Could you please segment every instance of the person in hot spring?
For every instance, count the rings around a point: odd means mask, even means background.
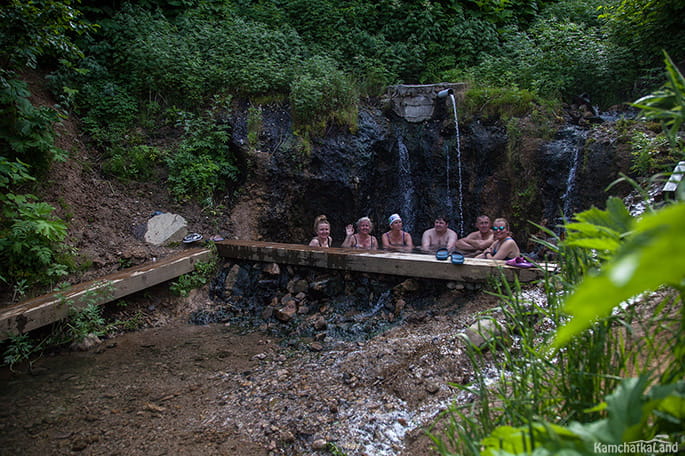
[[[322,247],[331,248],[333,240],[330,234],[330,224],[325,215],[320,215],[315,218],[314,223],[314,229],[315,237],[310,241],[309,246],[318,247]]]
[[[402,230],[403,224],[401,218],[398,214],[392,214],[388,220],[390,230],[382,235],[382,240],[383,248],[389,250],[411,251],[414,247],[411,235],[408,233]]]
[[[342,244],[342,248],[348,248],[372,250],[376,250],[378,247],[378,242],[376,238],[370,234],[373,229],[373,224],[369,217],[361,217],[355,224],[358,232],[355,235],[355,230],[352,224],[347,225],[346,230],[346,237]]]

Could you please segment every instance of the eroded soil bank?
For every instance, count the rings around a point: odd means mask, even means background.
[[[207,309],[230,308],[225,299],[219,304],[206,287],[181,301],[159,292],[138,295],[125,311],[132,312],[135,305],[153,327],[109,338],[88,352],[64,352],[35,361],[32,375],[22,367],[15,373],[4,370],[1,377],[0,446],[1,455],[195,455],[294,455],[331,454],[331,450],[319,447],[328,442],[348,455],[435,455],[423,430],[457,393],[448,383],[467,383],[473,374],[458,332],[472,324],[478,312],[494,307],[497,301],[487,294],[444,288],[428,303],[408,297],[400,315],[378,308],[376,312],[351,307],[335,313],[323,301],[315,307],[331,326],[365,324],[378,330],[356,338],[335,336],[330,330],[325,337],[309,337],[306,332],[281,333],[279,328],[288,324],[269,317],[269,323],[257,326],[246,319],[199,325],[188,322]]]

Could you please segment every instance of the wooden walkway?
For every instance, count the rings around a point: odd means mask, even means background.
[[[73,286],[63,291],[55,292],[25,301],[0,309],[0,340],[44,326],[67,317],[70,308],[80,309],[90,304],[104,304],[175,278],[183,274],[193,271],[197,262],[207,261],[211,255],[211,251],[204,248],[194,248],[166,258],[117,272],[93,281],[85,282]]]
[[[507,266],[503,261],[467,258],[463,265],[455,265],[448,261],[439,261],[432,255],[425,254],[333,248],[325,249],[300,245],[253,241],[228,240],[216,242],[219,255],[226,258],[340,270],[467,282],[484,282],[492,275],[503,273],[508,281],[529,282],[543,277],[544,269],[523,269]],[[104,304],[193,271],[197,262],[207,261],[211,256],[210,249],[196,248],[186,250],[176,255],[111,274],[96,280],[75,285],[68,289],[31,299],[0,309],[0,341],[17,334],[21,334],[65,318],[71,308],[80,309],[89,304]],[[553,270],[554,265],[546,266],[549,270]]]
[[[422,278],[427,278],[468,282],[484,282],[494,274],[504,273],[507,280],[512,281],[516,278],[521,282],[528,282],[536,280],[544,276],[544,269],[524,269],[507,266],[504,261],[466,258],[463,265],[454,265],[449,260],[443,261],[438,260],[431,254],[411,253],[334,248],[322,248],[299,245],[254,241],[229,240],[217,242],[217,248],[220,256],[228,258],[342,270],[386,274]],[[556,265],[545,265],[550,270]]]

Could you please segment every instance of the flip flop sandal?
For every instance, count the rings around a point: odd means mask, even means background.
[[[452,264],[458,264],[456,265],[463,264],[465,260],[465,259],[463,255],[455,251],[456,252],[452,252],[450,256]]]
[[[519,256],[512,259],[506,261],[507,266],[508,265],[513,266],[521,268],[532,268],[534,265],[526,260],[524,257]]]
[[[443,261],[448,259],[449,253],[447,249],[445,248],[441,248],[436,251],[436,259]]]
[[[196,242],[202,239],[203,237],[201,234],[197,233],[190,233],[183,238],[183,243],[189,244],[190,243]]]

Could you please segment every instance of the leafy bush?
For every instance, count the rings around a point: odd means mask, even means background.
[[[172,194],[181,201],[193,198],[200,200],[210,199],[215,191],[226,187],[237,179],[238,169],[235,163],[235,158],[229,146],[230,135],[228,125],[215,123],[211,111],[206,119],[189,113],[184,113],[183,126],[185,131],[185,135],[176,152],[167,156],[165,161],[169,170],[168,180]]]
[[[82,56],[81,50],[75,44],[73,38],[74,34],[79,35],[93,29],[93,26],[83,21],[79,10],[73,6],[74,0],[43,0],[39,1],[9,0],[0,9],[0,62],[13,68],[22,68],[26,66],[34,69],[39,58],[44,55],[52,55],[72,59]]]
[[[214,273],[216,272],[217,264],[216,260],[205,262],[200,262],[195,265],[195,270],[191,273],[182,275],[170,285],[170,291],[178,296],[187,297],[190,291],[203,286],[208,283]]]
[[[138,102],[126,89],[115,82],[108,80],[90,82],[83,86],[78,97],[83,114],[82,121],[82,126],[95,142],[102,146],[118,145],[126,142],[127,134],[133,127],[138,115]]]
[[[60,118],[55,110],[44,107],[35,107],[29,100],[30,94],[26,83],[15,78],[12,73],[0,70],[0,149],[5,157],[11,160],[17,159],[29,165],[34,173],[44,174],[53,160],[58,159],[63,161],[66,157],[66,153],[54,145],[54,132],[52,126]]]
[[[37,202],[35,196],[28,194],[17,194],[12,192],[13,187],[23,182],[34,180],[28,173],[28,169],[25,164],[19,161],[12,162],[0,155],[0,263],[4,264],[0,279],[11,284],[26,283],[33,285],[49,283],[66,274],[68,269],[69,257],[62,244],[67,234],[67,227],[63,221],[52,215],[54,208],[47,203]]]
[[[356,102],[357,96],[349,78],[338,69],[335,61],[323,57],[315,56],[305,62],[291,84],[290,91],[290,97],[294,118],[299,125],[316,124],[324,128],[327,121],[335,121],[342,125],[348,125],[353,131],[356,127],[357,106]]]
[[[112,156],[103,163],[103,169],[104,171],[121,179],[128,180],[147,181],[152,177],[155,165],[161,162],[164,153],[155,147],[142,145],[138,145],[127,148],[120,146],[115,146],[110,152]]]

